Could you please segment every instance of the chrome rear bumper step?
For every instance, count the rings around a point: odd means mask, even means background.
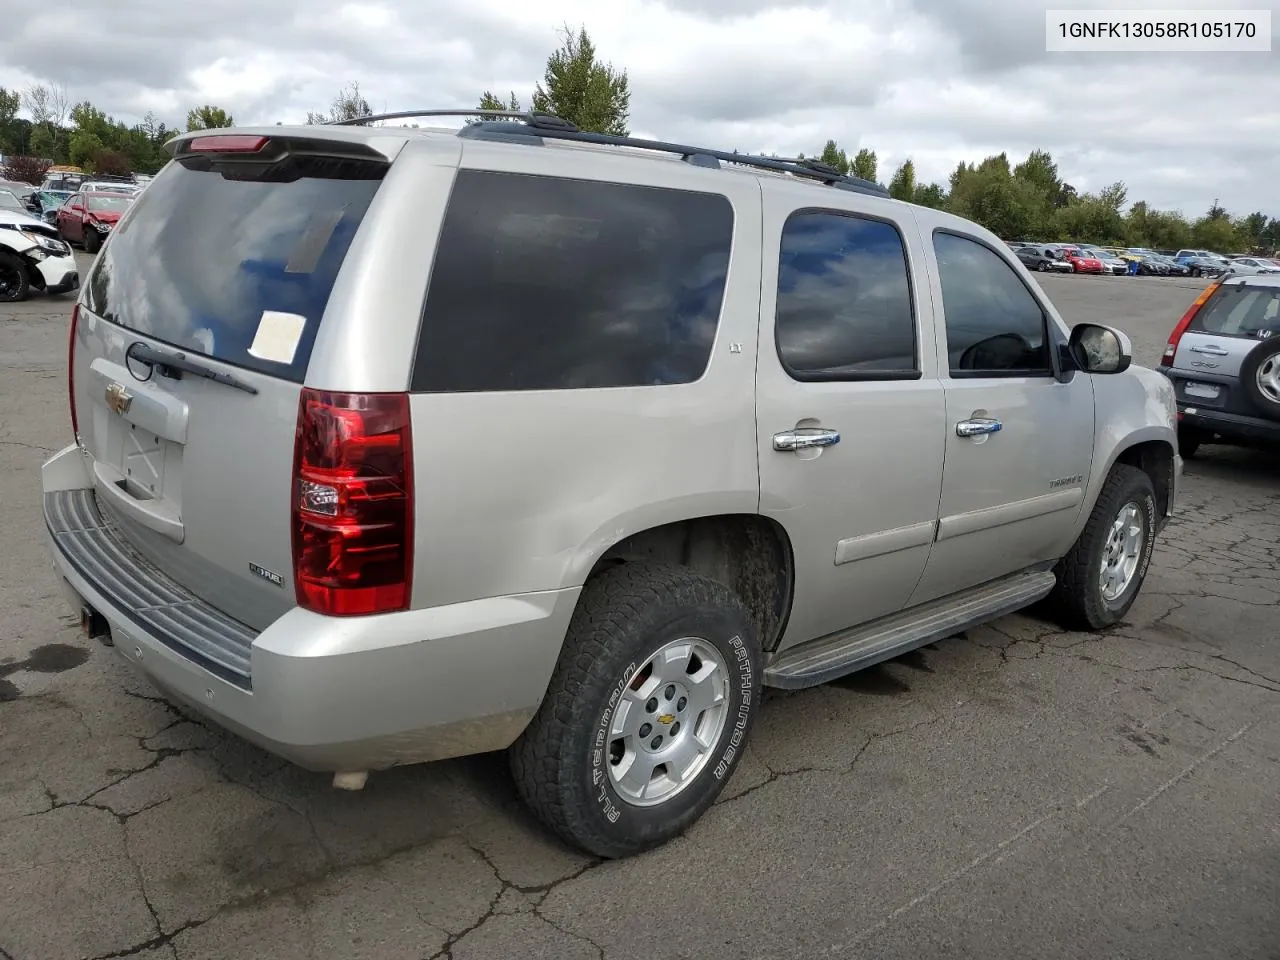
[[[946,599],[886,617],[872,623],[817,639],[784,651],[765,668],[763,679],[766,686],[788,689],[798,689],[818,685],[907,653],[923,645],[950,637],[967,629],[1021,609],[1047,596],[1057,582],[1053,571],[1027,571]]]

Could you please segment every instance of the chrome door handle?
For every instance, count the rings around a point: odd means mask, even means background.
[[[1209,345],[1205,346],[1194,346],[1189,349],[1194,352],[1220,357],[1224,357],[1228,355],[1228,351],[1216,345]]]
[[[996,433],[1002,429],[1002,424],[999,420],[988,418],[976,418],[959,421],[956,426],[956,434],[961,437],[972,437]]]
[[[805,449],[825,447],[837,444],[840,440],[840,433],[834,429],[818,428],[798,428],[773,435],[773,447],[776,452],[792,452]]]

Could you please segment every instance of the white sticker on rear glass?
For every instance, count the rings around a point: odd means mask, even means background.
[[[253,341],[248,350],[249,354],[260,359],[282,364],[291,364],[306,324],[306,318],[296,314],[268,310],[263,312]]]

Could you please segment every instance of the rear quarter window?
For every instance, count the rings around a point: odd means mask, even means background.
[[[357,175],[338,178],[318,160],[313,168],[302,166],[303,175],[289,182],[226,178],[218,172],[189,169],[178,162],[169,164],[135,200],[123,202],[132,209],[101,252],[86,284],[86,306],[102,318],[179,348],[301,383],[321,319],[343,260],[380,183],[380,173],[363,166]],[[298,332],[291,355],[285,356],[278,338],[269,349],[254,344],[265,315],[287,314],[286,327]]]
[[[721,310],[730,256],[734,212],[727,198],[717,194],[530,175],[465,170],[458,173],[439,240],[415,358],[412,388],[420,392],[528,391],[683,384],[700,379],[708,364]]]

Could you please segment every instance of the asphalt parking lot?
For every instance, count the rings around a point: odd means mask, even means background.
[[[1143,594],[1125,624],[1106,636],[1065,633],[1033,617],[1015,616],[826,687],[767,698],[746,759],[716,807],[683,838],[636,860],[600,864],[565,849],[542,832],[518,806],[501,757],[481,757],[372,775],[366,790],[352,795],[169,709],[110,649],[81,642],[61,601],[43,540],[38,467],[69,435],[65,382],[67,298],[0,307],[0,746],[0,959],[133,958],[416,959],[641,958],[1161,958],[1280,958],[1280,456],[1211,446],[1188,465],[1177,519],[1163,536]],[[1168,331],[1203,284],[1184,279],[1048,277],[1041,281],[1068,319],[1111,322],[1131,334],[1140,363],[1155,364]]]

